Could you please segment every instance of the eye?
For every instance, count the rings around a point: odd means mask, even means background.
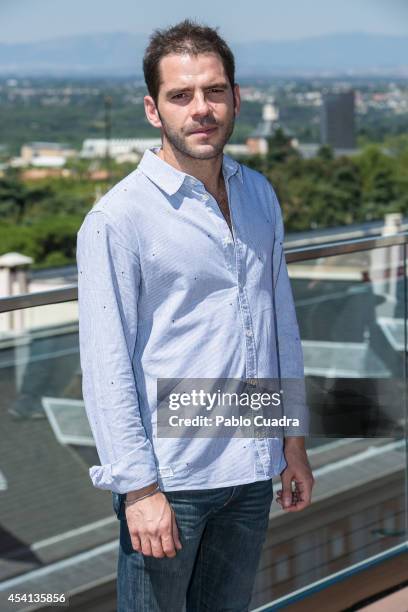
[[[184,92],[180,92],[182,93],[176,94],[173,96],[172,95],[172,99],[183,99],[187,94]]]

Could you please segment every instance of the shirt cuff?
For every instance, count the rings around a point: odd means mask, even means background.
[[[104,464],[100,466],[92,466],[88,471],[94,487],[122,494],[142,488],[157,481],[158,477],[157,469],[150,442],[147,441],[143,446],[125,455],[116,461],[110,464]]]

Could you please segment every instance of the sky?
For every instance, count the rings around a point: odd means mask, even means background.
[[[206,0],[202,3],[192,0],[159,0],[138,2],[131,0],[0,0],[0,42],[6,43],[39,41],[79,34],[121,31],[148,34],[155,28],[168,26],[186,17],[194,18],[209,25],[220,27],[220,33],[232,42],[293,39],[339,32],[364,32],[394,35],[408,35],[408,0]]]

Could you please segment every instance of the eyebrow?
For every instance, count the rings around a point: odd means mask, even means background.
[[[168,91],[166,94],[167,97],[170,97],[176,94],[182,93],[186,92],[191,91],[192,87],[181,87],[179,88],[174,88]],[[210,85],[204,88],[205,89],[221,88],[225,89],[228,88],[228,83],[224,81],[225,82],[220,82],[213,84]]]

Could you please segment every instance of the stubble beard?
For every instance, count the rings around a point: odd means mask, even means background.
[[[180,132],[173,130],[159,114],[162,126],[163,135],[164,135],[174,149],[175,149],[180,153],[187,157],[200,160],[208,160],[218,157],[223,151],[225,145],[228,141],[233,133],[235,122],[235,117],[233,115],[227,125],[223,138],[219,141],[212,145],[212,150],[201,152],[194,147],[189,145],[187,141],[187,136]],[[213,122],[209,123],[208,121],[203,123],[203,127],[209,127],[217,125]]]

